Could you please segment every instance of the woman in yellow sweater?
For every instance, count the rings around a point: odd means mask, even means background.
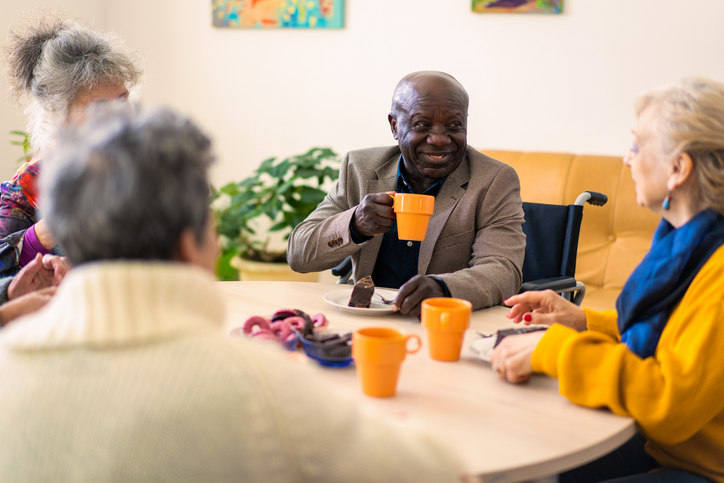
[[[662,216],[649,253],[629,278],[617,302],[617,310],[600,313],[575,306],[551,292],[529,292],[511,297],[506,303],[512,308],[508,316],[518,322],[549,325],[547,330],[508,337],[491,353],[492,366],[501,377],[511,382],[524,382],[532,372],[544,373],[560,380],[560,392],[572,402],[593,408],[607,407],[617,414],[634,417],[642,434],[609,456],[561,476],[561,481],[598,481],[629,476],[625,481],[724,481],[724,245],[724,85],[705,79],[691,79],[644,94],[636,103],[637,122],[633,131],[634,144],[624,159],[636,184],[637,202]]]

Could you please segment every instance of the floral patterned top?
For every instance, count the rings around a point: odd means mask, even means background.
[[[19,258],[25,231],[39,220],[38,203],[38,188],[37,184],[41,163],[41,157],[37,156],[20,167],[11,181],[7,181],[0,184],[0,277],[6,277],[15,274],[19,269]]]

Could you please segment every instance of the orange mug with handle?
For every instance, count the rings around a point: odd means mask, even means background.
[[[424,300],[421,305],[421,324],[427,330],[429,353],[431,358],[440,361],[459,361],[465,332],[469,326],[472,304],[467,300],[445,297],[433,298]]]
[[[364,394],[375,397],[389,397],[395,394],[401,366],[406,355],[418,352],[421,347],[421,340],[419,336],[390,328],[376,327],[369,327],[354,331],[352,339],[352,355]],[[412,339],[416,340],[417,344],[413,349],[408,349],[408,341]]]
[[[428,195],[405,193],[395,193],[393,197],[394,201],[393,208],[396,215],[398,235],[398,239],[402,240],[423,241],[425,237],[430,218],[433,213],[435,200],[433,196]]]

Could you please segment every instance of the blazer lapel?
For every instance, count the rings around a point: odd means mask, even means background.
[[[427,233],[425,239],[421,244],[418,265],[418,274],[425,274],[431,259],[435,245],[450,215],[462,196],[466,190],[462,187],[469,182],[469,159],[467,154],[460,165],[445,181],[435,200],[434,211],[429,223]]]

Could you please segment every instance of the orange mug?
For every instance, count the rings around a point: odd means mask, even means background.
[[[398,239],[403,240],[424,241],[429,221],[434,209],[435,197],[428,195],[405,193],[395,193],[393,208],[396,215],[398,234]]]
[[[361,384],[363,393],[369,396],[380,397],[394,396],[402,362],[408,353],[414,353],[419,351],[421,347],[421,340],[419,336],[389,328],[373,327],[360,329],[353,333],[352,355]],[[415,339],[418,346],[411,350],[407,347],[409,339]]]
[[[440,361],[459,361],[465,332],[469,326],[472,304],[466,300],[446,297],[425,299],[421,304],[421,318],[422,326],[426,329],[428,337],[429,354],[432,359]]]

